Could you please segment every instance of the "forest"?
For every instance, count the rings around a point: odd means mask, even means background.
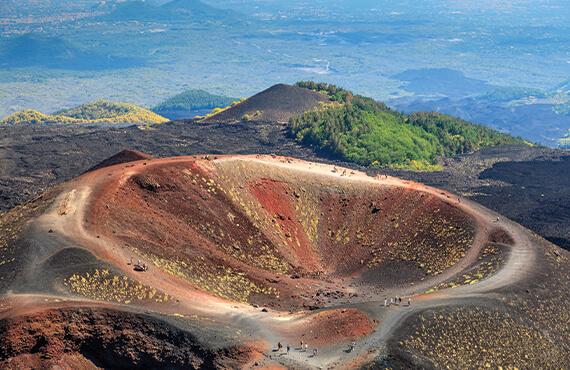
[[[395,111],[383,103],[370,98],[352,94],[351,92],[330,84],[302,81],[296,85],[329,95],[331,102],[292,118],[289,123],[290,133],[300,142],[308,144],[346,160],[366,166],[404,168],[419,170],[437,170],[437,158],[473,152],[483,147],[507,144],[524,144],[524,140],[444,114],[425,112],[408,115]]]

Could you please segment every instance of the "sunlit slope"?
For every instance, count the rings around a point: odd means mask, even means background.
[[[113,102],[104,100],[100,100],[95,102],[82,105],[77,107],[56,112],[53,114],[46,114],[33,110],[26,110],[14,113],[3,120],[2,124],[20,124],[24,123],[33,124],[55,124],[59,123],[86,124],[106,123],[113,124],[127,123],[136,124],[156,124],[168,122],[169,120],[151,111],[133,104],[118,102]]]

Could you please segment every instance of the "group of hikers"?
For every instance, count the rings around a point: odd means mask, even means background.
[[[281,342],[277,342],[277,351],[281,353],[284,349],[286,351],[285,354],[289,354],[290,350],[291,350],[291,346],[288,344],[284,347]],[[303,341],[300,341],[300,348],[296,348],[301,352],[308,352],[309,345]],[[318,350],[319,349],[315,348],[312,351],[312,356],[315,357],[318,355]]]
[[[289,354],[290,350],[291,350],[291,346],[288,344],[284,347],[282,343],[278,341],[277,346],[277,352],[282,353],[284,349],[285,350],[285,354]],[[303,341],[301,339],[300,343],[300,347],[296,349],[302,352],[308,352],[308,349],[309,345]],[[348,352],[352,352],[355,350],[356,346],[356,342],[352,341],[347,351]],[[318,355],[318,350],[319,349],[315,348],[312,351],[312,357],[317,357]]]
[[[387,296],[384,300],[384,306],[388,307],[392,305],[402,305],[402,297],[397,296],[393,297],[389,298]],[[288,355],[290,353],[291,347],[288,343],[285,347],[281,342],[277,342],[277,352]],[[296,349],[302,352],[308,352],[309,345],[303,341],[300,341],[300,347]],[[356,347],[356,343],[357,342],[353,341],[348,348],[347,352],[353,352]],[[314,348],[312,351],[312,357],[317,357],[318,353],[318,349]],[[407,306],[411,308],[411,297],[407,297]],[[285,351],[285,353],[282,352]]]
[[[384,307],[387,307],[393,305],[398,305],[398,306],[402,304],[402,297],[397,296],[395,297],[391,297],[389,300],[389,302],[387,296],[384,300]],[[411,297],[408,297],[407,300],[407,306],[410,307],[411,305]]]

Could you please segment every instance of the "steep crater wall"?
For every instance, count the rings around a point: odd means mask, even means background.
[[[89,230],[130,248],[152,266],[184,279],[197,288],[226,299],[292,309],[302,306],[304,297],[313,296],[319,291],[338,291],[341,297],[346,283],[391,287],[436,276],[454,267],[465,255],[473,243],[477,229],[475,220],[458,207],[455,199],[449,199],[411,185],[405,186],[380,181],[334,168],[281,159],[272,162],[240,157],[217,159],[194,159],[150,162],[131,169],[117,180],[111,176],[96,192],[87,217]]]

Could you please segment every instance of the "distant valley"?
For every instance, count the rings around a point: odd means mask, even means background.
[[[43,1],[4,2],[0,20],[0,118],[25,109],[50,112],[100,99],[132,102],[144,107],[154,107],[185,90],[202,89],[219,96],[244,97],[279,82],[292,83],[299,80],[318,80],[349,87],[355,92],[387,102],[392,107],[407,113],[424,110],[446,113],[551,147],[567,145],[570,126],[567,81],[570,74],[570,65],[567,51],[556,47],[556,40],[565,40],[570,31],[544,4],[537,7],[519,5],[517,16],[491,6],[482,6],[476,16],[467,17],[470,6],[439,1],[417,4],[403,12],[404,3],[360,1],[347,4],[341,1],[307,3],[295,0],[286,4],[257,1],[200,1],[196,0],[126,1]],[[172,113],[171,118],[188,118],[185,112]],[[192,113],[204,115],[210,106]],[[481,33],[481,29],[491,30],[489,34]],[[416,55],[430,55],[420,59]]]
[[[485,125],[545,145],[553,147],[566,145],[564,139],[570,128],[570,115],[567,108],[570,103],[569,90],[565,87],[569,83],[564,83],[547,90],[533,88],[492,86],[483,81],[468,78],[458,71],[441,69],[437,70],[428,69],[404,72],[396,77],[403,79],[403,88],[414,95],[393,99],[388,103],[396,108],[409,113],[420,111],[434,111],[456,116],[466,120]]]

